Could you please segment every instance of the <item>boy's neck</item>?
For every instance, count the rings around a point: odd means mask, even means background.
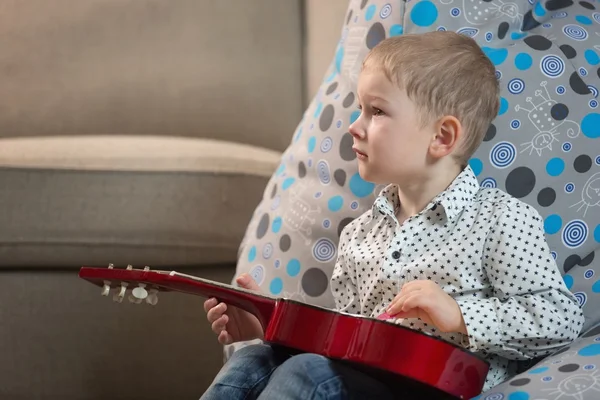
[[[422,211],[436,196],[446,190],[454,180],[462,171],[464,167],[458,164],[454,163],[452,165],[427,172],[421,176],[405,184],[398,184],[398,194],[400,202],[400,207],[397,213],[397,218],[400,223]]]

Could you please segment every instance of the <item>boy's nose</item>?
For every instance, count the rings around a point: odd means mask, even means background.
[[[349,132],[354,138],[359,139],[364,139],[365,135],[365,132],[360,123],[360,116],[357,120],[352,123],[349,127]]]

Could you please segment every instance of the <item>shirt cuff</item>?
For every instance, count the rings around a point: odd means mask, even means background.
[[[497,306],[493,299],[476,299],[470,300],[463,299],[456,300],[462,312],[468,336],[463,343],[464,347],[471,351],[476,352],[483,351],[490,352],[502,343],[500,331],[500,324],[498,323]]]

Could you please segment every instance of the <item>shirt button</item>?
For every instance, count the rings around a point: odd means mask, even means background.
[[[401,254],[399,251],[395,251],[392,253],[392,257],[397,260],[400,258]]]

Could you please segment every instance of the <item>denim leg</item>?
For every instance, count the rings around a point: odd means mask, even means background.
[[[259,400],[288,400],[297,399],[307,400],[368,399],[389,400],[393,399],[392,394],[385,385],[370,377],[346,365],[315,354],[299,354],[288,359],[273,372],[266,387],[259,396]]]
[[[272,373],[289,356],[279,353],[270,346],[262,344],[256,344],[244,347],[235,352],[222,368],[213,381],[211,385],[202,396],[200,400],[231,400],[242,399],[246,400],[255,399],[266,386]]]

